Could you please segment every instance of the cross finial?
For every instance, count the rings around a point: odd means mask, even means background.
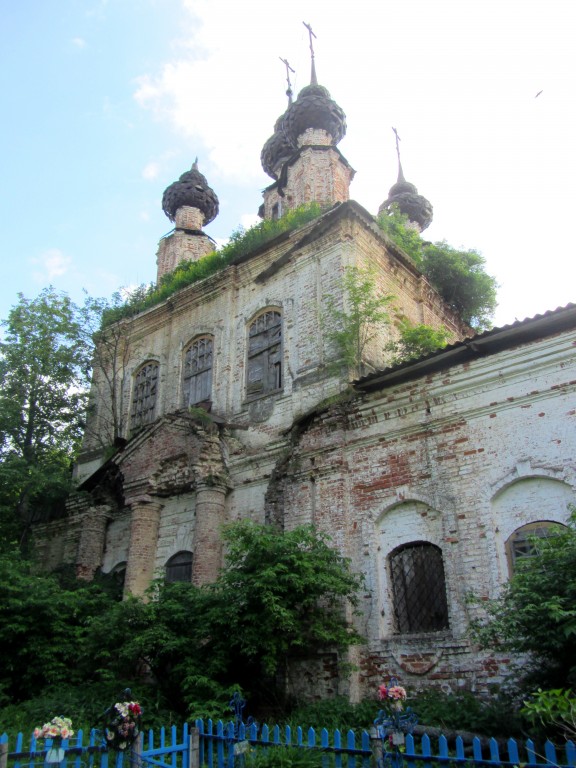
[[[315,68],[315,57],[313,45],[313,38],[317,39],[316,36],[312,29],[311,25],[305,22],[302,22],[307,29],[309,34],[309,38],[311,57],[311,85],[317,85],[317,80]]]
[[[295,73],[295,71],[289,64],[287,60],[280,57],[280,59],[284,64],[286,68],[287,91],[286,92],[289,101],[289,105],[293,104],[292,103],[292,96],[293,94],[291,86],[290,76],[290,72]]]
[[[396,149],[398,160],[398,182],[404,179],[401,163],[400,156],[399,142],[402,140],[400,138],[396,128],[392,126],[392,130],[395,135]]]

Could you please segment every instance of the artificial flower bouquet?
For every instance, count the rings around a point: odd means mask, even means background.
[[[396,749],[403,751],[404,739],[405,734],[411,733],[417,722],[417,718],[410,707],[405,707],[404,703],[407,698],[407,693],[404,687],[400,686],[395,678],[391,678],[389,685],[383,684],[378,687],[378,697],[382,704],[377,717],[374,722],[377,728],[385,750]]]
[[[41,727],[36,727],[33,732],[35,740],[44,739],[60,740],[67,739],[75,734],[72,728],[72,722],[70,718],[59,716],[53,718],[50,722],[46,723]]]
[[[111,708],[108,722],[106,723],[105,732],[106,741],[109,747],[118,751],[123,751],[129,748],[137,738],[139,736],[142,710],[140,704],[134,701],[126,701],[122,702],[118,702]]]

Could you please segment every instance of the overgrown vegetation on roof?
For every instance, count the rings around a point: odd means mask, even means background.
[[[409,225],[408,219],[394,206],[391,212],[380,215],[377,219],[378,226],[389,236],[392,241],[408,254],[453,311],[460,316],[462,320],[477,331],[486,330],[492,326],[491,320],[497,305],[496,291],[497,287],[496,279],[485,272],[485,258],[475,250],[461,250],[454,248],[444,241],[433,243],[423,240],[419,233]]]
[[[277,220],[264,220],[248,230],[241,227],[234,231],[227,244],[196,261],[183,261],[171,272],[162,277],[159,283],[143,284],[133,291],[124,303],[118,303],[104,312],[102,325],[106,326],[121,319],[131,317],[163,302],[180,289],[211,276],[238,259],[250,253],[280,234],[296,229],[318,217],[322,212],[321,206],[315,202],[289,211]]]
[[[485,260],[476,250],[457,250],[445,242],[431,243],[423,240],[417,231],[409,226],[408,219],[397,210],[378,216],[377,223],[394,243],[408,254],[450,307],[465,322],[479,331],[489,328],[496,305],[496,280],[484,271]],[[234,232],[226,245],[195,261],[182,261],[171,273],[165,274],[158,284],[140,285],[124,302],[117,301],[103,313],[103,328],[123,318],[128,318],[159,304],[181,289],[208,277],[267,243],[280,234],[297,229],[321,215],[323,209],[316,202],[289,211],[279,219],[263,221],[247,230],[241,227]]]

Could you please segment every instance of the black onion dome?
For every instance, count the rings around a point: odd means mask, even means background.
[[[170,220],[174,221],[177,210],[185,205],[197,208],[204,214],[204,224],[207,224],[215,219],[219,211],[219,204],[218,197],[208,184],[204,175],[199,172],[196,161],[190,170],[180,176],[179,180],[171,184],[164,192],[162,200],[162,207],[164,212]]]
[[[402,180],[397,181],[390,189],[388,194],[389,199],[404,194],[417,194],[417,189],[415,185],[411,183],[406,181],[402,177]]]
[[[396,204],[401,213],[407,216],[409,220],[418,224],[421,231],[425,230],[430,224],[433,218],[433,208],[431,203],[423,196],[418,194],[415,184],[405,181],[401,165],[399,169],[398,181],[390,188],[388,199],[380,206],[380,212]]]
[[[265,142],[261,154],[261,163],[264,170],[271,178],[277,179],[278,175],[275,169],[277,169],[279,164],[284,162],[291,157],[294,151],[282,130],[282,126],[285,115],[281,115],[276,122],[273,135]]]
[[[344,136],[346,132],[346,120],[345,113],[337,103],[331,99],[329,92],[325,87],[314,83],[301,90],[297,99],[288,109],[284,117],[283,128],[288,140],[295,148],[299,136],[309,128],[325,130],[332,138],[333,144],[337,144]]]
[[[431,223],[433,218],[433,208],[430,202],[426,198],[421,195],[404,192],[394,198],[390,198],[387,202],[387,206],[396,203],[400,211],[407,216],[409,220],[418,224],[421,231],[425,230]]]

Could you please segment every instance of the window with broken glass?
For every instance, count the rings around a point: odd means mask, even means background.
[[[159,369],[159,365],[154,362],[148,362],[141,367],[135,376],[132,401],[131,414],[131,427],[132,431],[136,430],[150,423],[154,420],[156,407],[158,387]]]
[[[440,548],[427,542],[412,542],[396,549],[389,555],[389,559],[397,632],[402,633],[420,633],[440,631],[449,627],[445,578],[442,554]]]
[[[280,390],[283,385],[282,362],[282,320],[280,312],[273,310],[268,310],[259,315],[252,323],[249,328],[248,339],[247,392],[248,399]]]
[[[186,349],[184,355],[183,388],[184,405],[186,406],[211,400],[213,359],[213,339],[210,335],[196,338]]]

